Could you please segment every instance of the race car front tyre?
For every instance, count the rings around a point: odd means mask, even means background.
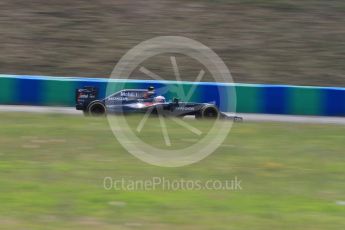
[[[208,106],[205,106],[194,116],[198,119],[218,119],[219,117],[219,111],[216,106],[210,105],[206,105]]]
[[[98,101],[94,101],[93,103],[92,101],[88,107],[87,111],[89,115],[94,116],[104,116],[106,113],[106,108],[104,104]]]

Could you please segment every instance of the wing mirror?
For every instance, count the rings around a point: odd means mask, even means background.
[[[179,99],[177,98],[173,98],[173,103],[174,105],[178,105],[179,103]]]

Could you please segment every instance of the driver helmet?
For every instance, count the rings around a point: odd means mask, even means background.
[[[158,96],[154,98],[154,102],[163,103],[167,102],[166,101],[165,97],[163,96]]]

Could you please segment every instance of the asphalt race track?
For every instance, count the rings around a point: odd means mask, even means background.
[[[332,124],[345,125],[345,117],[332,117],[310,116],[283,115],[261,114],[235,114],[242,117],[243,117],[244,121],[267,122],[285,122],[311,124]],[[7,105],[0,105],[0,112],[17,112],[40,113],[54,113],[61,114],[78,115],[82,115],[82,112],[76,110],[72,107],[59,107],[37,106],[29,106]]]

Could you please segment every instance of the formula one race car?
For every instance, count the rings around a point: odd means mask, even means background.
[[[144,114],[149,112],[152,115],[172,116],[177,117],[182,117],[190,115],[196,118],[209,118],[218,119],[216,118],[228,119],[236,121],[242,121],[242,117],[230,116],[222,112],[220,112],[216,105],[208,103],[180,102],[176,97],[170,102],[166,102],[166,99],[162,96],[155,96],[154,88],[150,87],[147,89],[125,89],[115,93],[103,99],[97,99],[98,93],[98,89],[95,87],[85,87],[76,90],[76,109],[83,111],[85,115],[89,115],[96,116],[108,114],[127,114],[140,113]]]

